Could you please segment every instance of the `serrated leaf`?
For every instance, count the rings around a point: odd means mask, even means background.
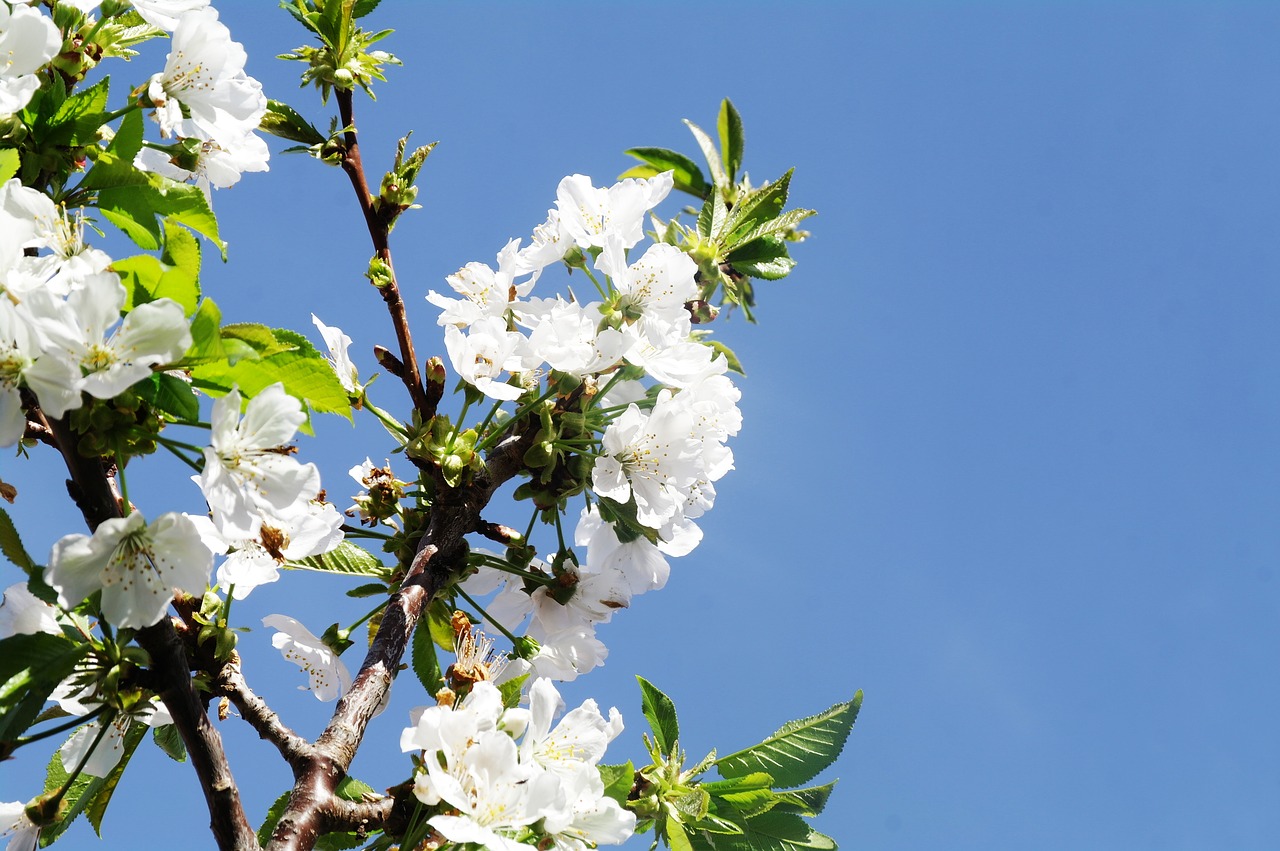
[[[771,775],[777,785],[784,788],[798,786],[811,779],[834,762],[842,750],[859,711],[863,694],[860,690],[851,701],[838,704],[819,714],[789,722],[759,744],[721,758],[715,763],[722,776],[732,778],[763,771]]]
[[[768,235],[739,245],[723,257],[723,261],[729,263],[735,271],[747,276],[767,280],[776,280],[785,277],[795,267],[795,262],[789,255],[785,240],[777,235]]]
[[[40,568],[29,555],[26,551],[19,534],[10,517],[5,510],[0,509],[0,550],[8,560],[20,568],[30,576],[40,573]]]
[[[680,822],[670,817],[666,822],[666,838],[668,847],[673,851],[695,851],[687,834],[685,829]]]
[[[98,194],[97,204],[100,214],[124,233],[127,237],[144,250],[157,250],[161,243],[161,231],[156,219],[155,211],[148,202],[149,192],[141,186],[121,186],[102,190]],[[96,166],[91,175],[99,171]]]
[[[642,677],[637,676],[642,694],[642,711],[650,726],[660,751],[664,754],[671,753],[679,738],[679,729],[674,703],[670,698]]]
[[[633,763],[629,760],[625,763],[620,765],[597,765],[604,788],[603,797],[611,798],[624,808],[635,781],[635,771]]]
[[[420,621],[412,636],[412,669],[426,692],[434,698],[444,684],[435,644],[428,625]]]
[[[639,173],[640,166],[620,175],[620,179],[628,177],[649,177],[662,172],[673,171],[674,187],[705,200],[710,188],[701,170],[693,160],[673,150],[657,147],[638,147],[626,150],[626,154],[644,162],[652,170],[645,174]]]
[[[436,646],[448,652],[452,653],[454,649],[454,632],[452,626],[452,612],[444,600],[437,598],[429,606],[424,616],[426,618],[429,634]]]
[[[178,762],[185,762],[187,758],[187,753],[185,745],[174,723],[152,728],[152,737],[157,746],[169,757]]]
[[[352,10],[352,19],[358,19],[371,13],[379,4],[382,0],[356,0]]]
[[[108,98],[109,78],[105,78],[94,85],[73,94],[62,102],[46,126],[48,130],[41,139],[46,145],[75,146],[87,144],[95,140],[98,129],[101,125]]]
[[[287,809],[291,792],[286,792],[275,800],[269,809],[263,822],[256,833],[260,847],[265,848],[269,842],[276,825]]]
[[[224,343],[229,339],[241,341],[253,349],[258,356],[265,357],[295,349],[289,342],[280,341],[270,327],[257,323],[234,323],[222,326],[221,333]]]
[[[121,123],[107,149],[112,154],[122,161],[131,163],[140,151],[143,143],[144,133],[143,110],[134,110],[125,115]]]
[[[367,583],[345,591],[346,596],[356,598],[364,598],[388,594],[388,590],[386,585],[381,583]]]
[[[713,182],[718,187],[724,188],[728,186],[729,182],[716,146],[708,134],[700,127],[687,119],[683,120],[694,136],[703,154],[707,161]]]
[[[213,299],[203,298],[191,320],[192,345],[178,366],[189,367],[197,364],[225,360],[226,354],[222,343],[220,331],[221,313]]]
[[[822,812],[836,784],[836,780],[821,786],[778,792],[775,807],[781,812],[789,812],[808,817],[815,816]]]
[[[39,715],[47,698],[62,681],[72,673],[76,664],[88,650],[88,644],[76,644],[59,635],[38,633],[33,635],[19,634],[0,640],[0,741],[11,741],[27,729]]]
[[[737,836],[718,837],[716,841],[718,851],[836,851],[837,845],[831,838],[814,830],[798,815],[771,810],[758,816],[749,819],[743,824],[744,832]]]
[[[744,233],[735,233],[731,239],[734,251],[739,246],[744,246],[753,241],[769,235],[782,235],[794,228],[796,224],[816,214],[814,210],[798,208],[784,212],[777,216],[759,223]]]
[[[739,777],[704,782],[700,785],[714,796],[723,793],[763,788],[771,788],[773,784],[772,776],[764,772],[756,772]]]
[[[738,111],[727,97],[722,102],[717,124],[722,159],[729,183],[733,183],[741,166],[744,146],[744,137],[742,121]]]
[[[307,146],[321,144],[326,141],[326,137],[291,107],[280,101],[268,100],[267,111],[261,120],[259,127],[263,131],[284,139],[302,143]]]
[[[790,169],[780,178],[741,197],[725,221],[722,246],[728,251],[751,240],[744,235],[760,224],[774,219],[783,213],[789,193],[789,184],[795,169]]]
[[[301,569],[339,574],[377,577],[385,580],[390,577],[393,569],[383,565],[378,558],[360,547],[348,541],[344,541],[328,553],[285,562],[283,566],[288,569]]]
[[[527,673],[512,678],[501,683],[498,687],[504,708],[509,709],[515,708],[519,705],[524,685],[531,675]]]
[[[20,166],[20,156],[17,150],[12,148],[0,150],[0,183],[6,182],[11,178],[16,175]]]
[[[152,406],[182,421],[191,422],[199,419],[199,401],[188,382],[174,375],[166,373],[153,373],[147,378],[135,385],[133,389]]]
[[[131,724],[124,734],[120,762],[104,777],[92,777],[82,773],[72,785],[64,800],[68,808],[61,820],[42,829],[40,836],[41,848],[50,844],[68,828],[82,812],[86,812],[95,831],[100,834],[101,822],[113,793],[128,763],[148,729],[145,724],[135,723]],[[69,776],[68,769],[62,764],[59,752],[55,752],[48,767],[46,779],[46,791],[59,788]]]

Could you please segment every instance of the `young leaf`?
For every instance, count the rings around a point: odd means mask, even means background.
[[[723,777],[733,778],[761,771],[769,773],[780,787],[794,787],[806,782],[833,763],[841,751],[859,711],[863,694],[860,690],[851,701],[838,704],[819,714],[787,723],[761,743],[721,758],[715,764]]]
[[[746,820],[743,835],[717,837],[716,844],[717,851],[835,851],[837,846],[833,839],[814,830],[798,815],[771,810]]]
[[[620,175],[620,179],[628,177],[649,177],[669,170],[673,172],[674,187],[686,192],[705,199],[710,189],[701,170],[694,161],[680,153],[668,149],[656,147],[640,147],[628,149],[625,153],[647,164],[647,166],[638,166]]]
[[[349,541],[344,541],[334,549],[323,554],[284,563],[284,567],[291,569],[301,569],[350,575],[368,576],[386,579],[391,575],[392,569],[383,565],[377,557]]]
[[[739,359],[734,352],[721,341],[712,339],[703,341],[715,351],[725,357],[729,369],[734,372],[746,377],[746,374]]]
[[[722,258],[736,271],[747,276],[767,280],[776,280],[785,277],[795,267],[795,262],[789,255],[785,240],[776,235],[767,235],[739,245]]]
[[[614,799],[620,806],[625,806],[631,789],[635,782],[635,770],[631,760],[621,765],[597,765],[604,788],[604,796]]]
[[[75,146],[87,144],[95,139],[98,129],[101,125],[108,98],[109,78],[104,78],[96,84],[72,95],[64,100],[50,120],[42,140],[46,145]]]
[[[679,737],[678,721],[673,701],[666,695],[642,677],[637,676],[642,694],[642,711],[649,723],[660,751],[665,754],[671,753]]]
[[[39,567],[25,550],[18,532],[9,515],[4,510],[0,508],[0,551],[14,564],[25,571],[29,576],[41,571]]]
[[[134,390],[151,405],[161,411],[170,414],[180,421],[192,422],[199,419],[199,402],[189,384],[179,377],[166,373],[154,373],[134,386]]]
[[[526,673],[505,681],[498,686],[504,709],[513,709],[519,706],[522,692],[525,683],[531,675]]]
[[[275,800],[269,809],[263,822],[257,832],[258,841],[260,846],[265,848],[269,842],[276,825],[287,809],[291,792],[286,792]]]
[[[31,635],[19,634],[0,640],[0,742],[11,741],[27,729],[39,715],[47,698],[60,683],[73,672],[76,664],[88,650],[88,644],[74,644],[63,637],[42,633]]]
[[[726,250],[731,250],[739,245],[751,241],[745,235],[756,226],[774,219],[782,214],[789,194],[789,185],[794,169],[787,171],[780,179],[753,191],[741,198],[727,217],[723,232],[725,236],[723,243]]]
[[[454,652],[454,633],[452,625],[452,611],[443,599],[438,598],[430,604],[426,613],[427,624],[430,635],[436,646],[450,653]]]
[[[133,110],[125,116],[107,149],[112,154],[120,161],[130,164],[141,150],[144,136],[143,110]]]
[[[81,773],[64,799],[68,808],[62,819],[53,825],[41,830],[41,840],[47,845],[64,832],[81,812],[86,812],[95,832],[100,833],[101,822],[114,791],[129,761],[148,729],[145,724],[133,722],[123,736],[121,759],[106,777],[93,777]],[[60,754],[55,752],[49,765],[46,780],[46,791],[57,788],[69,777],[69,770],[62,764]]]
[[[185,762],[187,758],[187,751],[176,726],[171,724],[152,728],[152,736],[155,743],[167,756],[178,762]]]
[[[430,629],[426,624],[420,622],[412,636],[412,668],[419,681],[430,696],[434,697],[444,685],[440,666]]]
[[[20,164],[20,157],[17,149],[5,149],[0,151],[0,183],[6,182],[15,175],[17,174]]]
[[[722,101],[721,109],[718,118],[717,126],[723,163],[730,184],[734,183],[742,162],[744,143],[743,127],[740,115],[730,100],[727,98]]]
[[[309,146],[323,144],[326,140],[325,136],[291,107],[280,101],[268,100],[266,112],[260,122],[259,127],[263,131],[284,139],[302,143]]]
[[[821,786],[778,792],[775,806],[779,812],[789,812],[808,817],[815,816],[822,812],[836,784],[836,780]]]
[[[715,187],[728,187],[729,182],[715,144],[704,130],[686,118],[684,121],[694,136],[708,164]]]

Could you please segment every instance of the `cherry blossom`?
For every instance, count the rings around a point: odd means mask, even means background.
[[[40,85],[40,78],[34,73],[54,58],[62,44],[61,34],[51,20],[36,9],[26,5],[18,5],[12,9],[8,3],[0,3],[0,116],[16,113],[27,105]]]
[[[281,614],[273,614],[263,618],[262,625],[278,630],[272,638],[272,645],[282,653],[285,659],[299,666],[309,676],[309,683],[298,689],[311,691],[318,700],[326,702],[335,699],[351,687],[351,676],[346,666],[333,650],[295,619]]]

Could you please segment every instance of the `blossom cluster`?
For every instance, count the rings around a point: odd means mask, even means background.
[[[572,851],[582,851],[600,844],[621,844],[634,833],[635,816],[606,795],[598,765],[609,743],[622,731],[622,718],[614,708],[605,719],[594,700],[588,700],[553,724],[565,705],[550,679],[538,679],[528,688],[529,708],[505,708],[500,690],[489,681],[476,682],[467,696],[451,707],[443,705],[416,709],[400,739],[403,752],[422,751],[420,766],[414,777],[413,795],[425,805],[442,809],[427,821],[442,836],[454,843],[470,843],[503,851],[526,851],[530,844]]]
[[[702,538],[695,520],[714,505],[716,481],[734,466],[726,441],[740,429],[739,392],[727,375],[728,360],[693,334],[690,304],[698,299],[697,264],[676,246],[656,242],[633,262],[628,254],[643,237],[643,217],[670,192],[673,177],[668,172],[645,180],[628,179],[606,188],[595,187],[583,174],[566,177],[558,187],[556,205],[525,248],[512,239],[497,256],[497,268],[471,262],[447,279],[456,296],[430,292],[427,299],[438,307],[453,368],[479,391],[499,402],[518,400],[537,388],[545,371],[561,372],[602,388],[595,409],[614,414],[605,420],[589,479],[595,495],[627,508],[649,535],[622,528],[595,503],[582,511],[573,540],[588,551],[585,564],[563,563],[575,592],[565,604],[544,587],[528,591],[520,578],[485,565],[462,585],[467,593],[484,594],[503,588],[488,610],[493,619],[512,627],[531,615],[527,635],[541,645],[531,662],[535,674],[567,681],[603,662],[608,650],[595,636],[595,624],[606,622],[635,595],[663,587],[670,571],[665,557],[688,554]],[[587,257],[604,279],[595,302],[531,295],[547,266],[562,260],[586,269]],[[626,367],[637,368],[659,383],[656,388],[622,375]]]

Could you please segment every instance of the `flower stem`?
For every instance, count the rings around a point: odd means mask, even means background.
[[[346,630],[348,634],[363,624],[380,611],[384,610],[388,601],[384,601],[359,619],[350,625]]]
[[[56,808],[59,803],[74,783],[92,755],[105,736],[114,719],[114,713],[105,713],[98,721],[100,728],[94,740],[74,769],[54,797],[49,803]]]
[[[131,508],[126,479],[123,453],[118,450],[116,453],[116,478],[119,483],[121,493],[122,513],[126,518],[131,512]]]
[[[556,580],[552,577],[518,568],[503,560],[486,558],[483,563],[488,566],[500,571],[521,577],[541,585],[550,586],[555,584]]]
[[[95,718],[107,711],[108,707],[104,704],[101,704],[86,715],[74,717],[67,722],[31,735],[17,738],[14,742],[15,749],[24,745],[32,743],[66,731]]]
[[[454,591],[478,611],[484,620],[496,627],[506,638],[512,642],[514,648],[520,645],[519,639],[500,623],[489,616],[485,609],[463,590],[459,587],[455,586]]]

